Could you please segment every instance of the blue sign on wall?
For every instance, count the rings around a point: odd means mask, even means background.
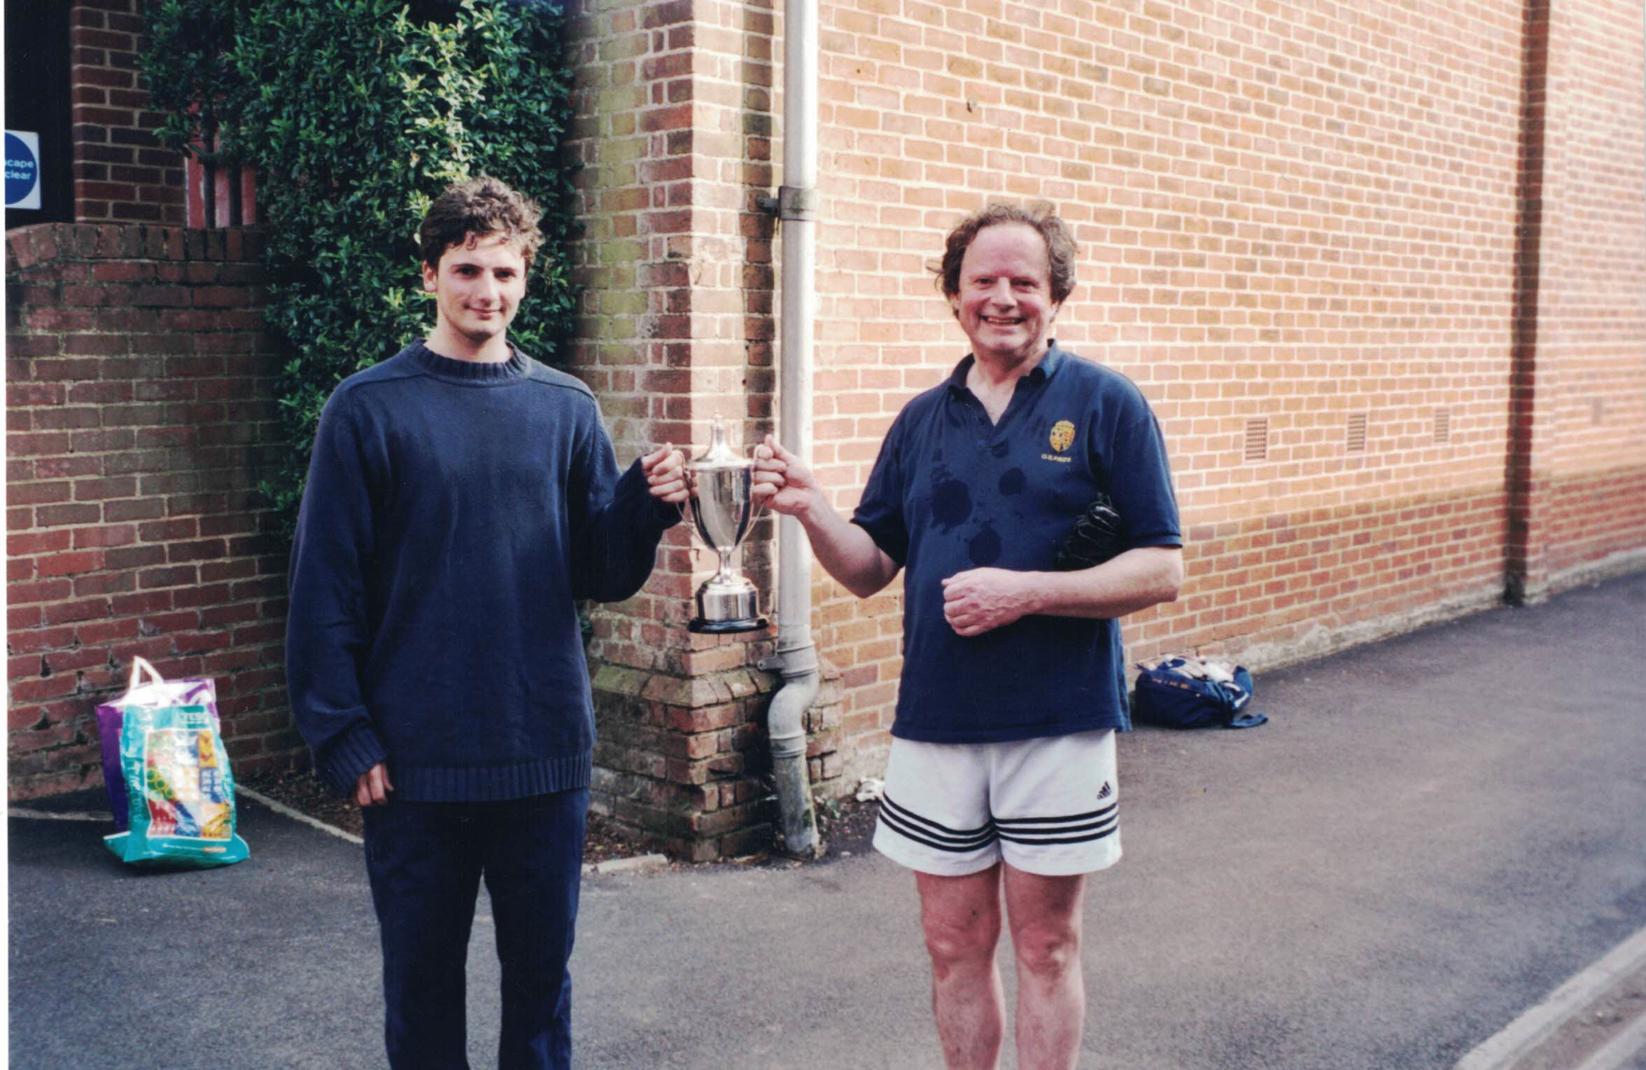
[[[41,205],[39,150],[38,133],[6,130],[4,136],[6,208],[39,209]]]

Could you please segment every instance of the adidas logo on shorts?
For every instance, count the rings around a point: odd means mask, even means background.
[[[1105,781],[1095,797],[1099,800],[1107,799],[1115,793],[1111,782]]]

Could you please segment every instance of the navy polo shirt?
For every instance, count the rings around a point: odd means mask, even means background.
[[[1182,545],[1164,441],[1148,403],[1129,378],[1061,350],[1054,343],[1036,368],[1019,380],[1006,411],[995,425],[965,382],[974,357],[962,360],[945,383],[918,396],[902,410],[888,433],[853,519],[904,571],[904,664],[892,735],[930,742],[993,742],[1128,726],[1122,642],[1117,621],[1033,615],[977,637],[960,638],[944,619],[942,579],[976,567],[1050,572],[1059,546],[1100,489],[1110,494],[1123,521],[1127,548]]]

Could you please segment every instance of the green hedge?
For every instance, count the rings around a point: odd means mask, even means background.
[[[269,326],[289,354],[277,389],[290,451],[262,485],[289,532],[300,496],[315,425],[326,398],[342,378],[388,356],[432,327],[433,307],[420,285],[415,231],[432,197],[454,180],[485,172],[533,196],[544,208],[545,243],[510,336],[540,360],[560,359],[571,336],[575,296],[566,268],[573,233],[571,163],[560,150],[571,120],[571,69],[562,45],[565,17],[549,4],[527,0],[426,0],[413,6],[391,0],[160,0],[147,5],[150,43],[142,64],[154,102],[170,114],[161,136],[170,144],[223,166],[253,165],[258,176],[257,209],[268,230]]]

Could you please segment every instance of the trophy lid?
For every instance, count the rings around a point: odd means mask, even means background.
[[[691,468],[698,469],[739,468],[749,466],[752,462],[741,456],[726,442],[724,425],[720,416],[716,413],[712,419],[710,444],[702,455],[691,462]]]

